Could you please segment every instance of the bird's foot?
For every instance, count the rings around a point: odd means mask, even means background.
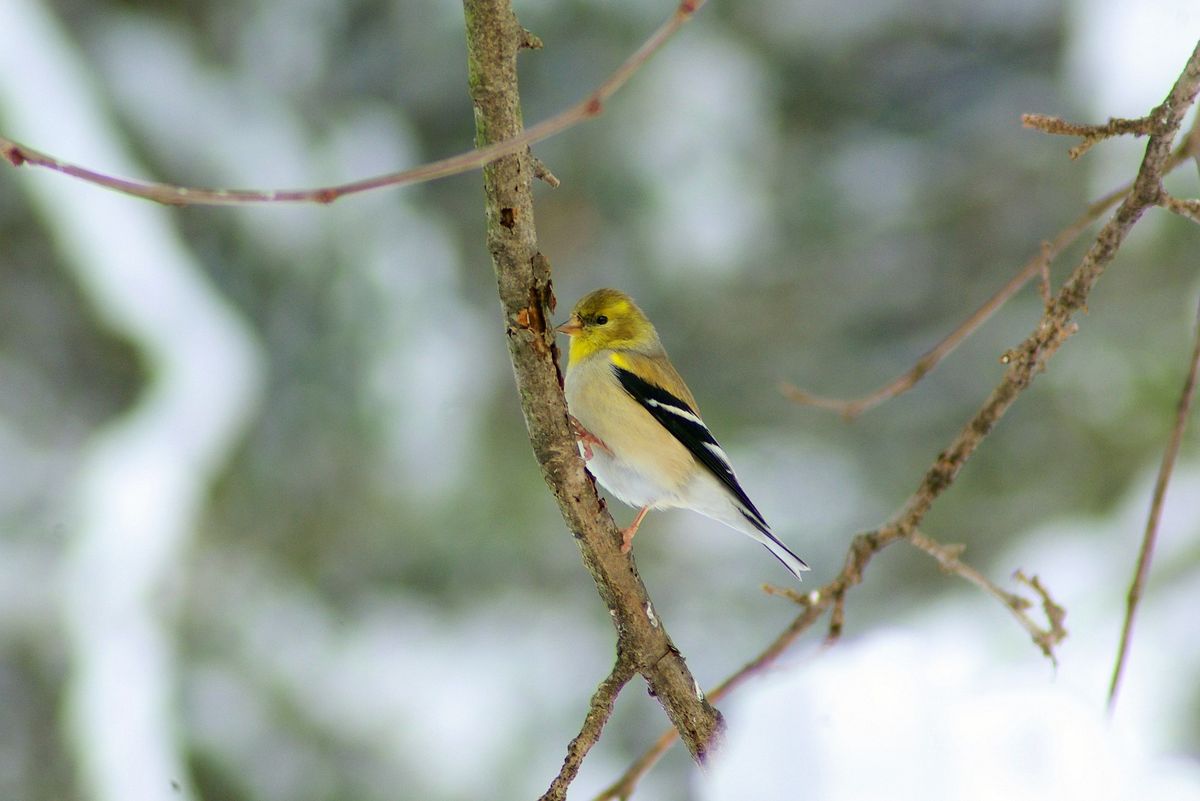
[[[632,547],[632,542],[633,538],[636,533],[636,528],[632,526],[622,529],[622,543],[620,547],[620,552],[624,554],[629,553]]]
[[[639,511],[634,520],[630,525],[621,531],[622,537],[622,543],[620,549],[621,553],[628,553],[631,549],[632,545],[632,541],[636,533],[648,511],[650,507],[646,506]]]
[[[574,416],[569,416],[570,421],[574,434],[582,449],[582,456],[585,462],[591,460],[594,455],[591,445],[595,445],[607,452],[611,452],[607,445],[600,439],[587,430]]]

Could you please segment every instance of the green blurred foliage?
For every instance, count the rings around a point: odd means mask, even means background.
[[[554,265],[561,313],[584,291],[606,284],[627,289],[649,313],[756,498],[821,580],[836,571],[849,538],[894,510],[1000,377],[999,355],[1027,334],[1041,310],[1031,285],[912,392],[848,425],[826,412],[793,406],[776,389],[781,379],[827,395],[860,395],[900,373],[999,287],[1088,202],[1086,161],[1068,162],[1065,142],[1021,129],[1020,112],[1086,115],[1058,75],[1067,31],[1056,3],[988,16],[967,1],[878,10],[816,30],[786,3],[709,4],[599,117],[534,148],[563,184],[536,188],[542,247]],[[516,595],[528,602],[517,628],[549,609],[566,610],[603,652],[609,625],[529,453],[505,352],[483,231],[481,183],[475,173],[315,210],[179,209],[174,218],[213,282],[253,327],[269,356],[267,392],[259,417],[211,494],[186,577],[181,650],[186,670],[224,664],[259,698],[279,740],[273,748],[319,766],[328,784],[292,798],[452,797],[417,782],[394,794],[405,773],[370,743],[347,741],[307,715],[242,658],[229,625],[241,612],[218,564],[265,564],[341,621],[352,621],[385,598],[435,609],[449,621]],[[292,186],[351,179],[468,149],[473,136],[459,9],[444,3],[141,3],[60,1],[56,4],[152,176],[185,183]],[[1127,247],[1097,288],[1078,333],[988,440],[926,522],[929,534],[969,545],[969,556],[984,566],[1032,525],[1064,515],[1101,514],[1160,454],[1184,372],[1196,297],[1194,226],[1163,219]],[[6,539],[30,542],[50,566],[60,542],[64,480],[89,437],[131,403],[144,378],[135,353],[100,327],[12,182],[0,178],[0,416],[39,468],[6,494],[0,520]],[[636,548],[644,576],[697,673],[715,682],[773,636],[791,612],[757,593],[757,583],[784,581],[761,551],[682,512],[652,516]],[[538,121],[584,96],[669,12],[666,5],[537,2],[517,11],[547,46],[521,58],[527,122]],[[22,765],[5,782],[25,800],[73,798],[61,770],[35,771],[29,766],[70,764],[55,721],[62,668],[39,630],[13,628],[0,644],[4,697],[22,699],[4,742],[27,742],[4,757]],[[272,143],[249,142],[237,157],[206,163],[194,157],[218,109],[253,111],[268,96],[300,152],[319,151],[312,174],[287,174],[287,159],[257,161]],[[888,553],[853,602],[853,628],[860,630],[952,590],[922,559]],[[139,38],[178,60],[154,82],[194,70],[217,96],[192,104],[197,120],[156,126],[151,99],[182,89],[128,85]],[[557,709],[549,744],[529,734],[498,785],[529,793],[521,760],[552,769],[591,688],[606,668],[601,660],[587,676],[571,676],[576,709]],[[191,765],[208,801],[274,798],[267,783],[249,780],[198,735]],[[616,767],[663,724],[653,704],[624,700],[601,764]],[[421,430],[457,438],[448,456]],[[1060,280],[1079,256],[1078,246],[1053,266]],[[238,152],[239,132],[224,130],[221,147]]]

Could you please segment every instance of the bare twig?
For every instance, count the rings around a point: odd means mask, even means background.
[[[1018,569],[1014,574],[1014,578],[1034,591],[1041,599],[1043,611],[1050,625],[1050,630],[1061,635],[1060,639],[1065,638],[1067,632],[1063,625],[1066,615],[1066,610],[1053,601],[1048,590],[1036,575],[1030,577]]]
[[[1200,115],[1194,119],[1192,128],[1185,142],[1183,150],[1185,156],[1190,156],[1196,164],[1198,170],[1200,170]]]
[[[960,557],[965,545],[944,545],[915,530],[907,539],[912,545],[935,558],[944,571],[962,577],[995,598],[1010,611],[1047,658],[1057,665],[1057,660],[1053,649],[1066,638],[1067,632],[1063,625],[1065,611],[1052,601],[1048,593],[1036,577],[1025,581],[1023,574],[1018,573],[1018,579],[1035,590],[1043,601],[1043,609],[1047,617],[1047,625],[1043,626],[1034,621],[1027,613],[1032,604],[1026,598],[1003,589],[973,567],[961,561]]]
[[[1039,289],[1041,294],[1043,305],[1043,312],[1048,311],[1052,305],[1053,299],[1053,294],[1051,272],[1050,267],[1054,256],[1050,249],[1050,242],[1042,242],[1042,258],[1040,264],[1040,278]]]
[[[1064,284],[1053,304],[1027,339],[1005,356],[1008,371],[980,410],[955,439],[949,448],[941,453],[894,523],[908,535],[918,525],[934,501],[954,479],[966,460],[1016,399],[1045,367],[1047,361],[1076,329],[1070,318],[1084,306],[1090,290],[1113,259],[1128,233],[1148,208],[1156,204],[1162,192],[1161,182],[1171,156],[1171,148],[1182,118],[1193,103],[1200,86],[1200,46],[1199,42],[1166,101],[1150,115],[1156,123],[1133,186],[1112,217],[1101,229],[1092,245]]]
[[[595,796],[593,801],[625,801],[631,797],[640,779],[650,771],[677,740],[677,733],[672,727],[664,730],[654,744],[632,763],[618,779]],[[721,700],[714,696],[713,700]]]
[[[1091,290],[1141,215],[1159,200],[1162,176],[1173,160],[1171,148],[1181,122],[1200,89],[1200,47],[1199,43],[1164,103],[1149,116],[1156,122],[1137,176],[1113,217],[1105,224],[1031,334],[1020,345],[1006,354],[1007,373],[983,405],[928,469],[920,483],[899,512],[884,527],[854,537],[841,573],[810,597],[784,591],[805,607],[801,614],[766,652],[775,656],[818,619],[823,608],[832,607],[830,637],[836,639],[842,630],[845,592],[862,580],[863,570],[873,555],[897,540],[912,538],[935,500],[953,483],[962,467],[1015,400],[1028,387],[1065,340],[1077,330],[1070,317],[1083,308]],[[655,746],[597,799],[628,798],[640,777],[668,745],[661,737]],[[1015,577],[1038,595],[1049,623],[1047,641],[1064,636],[1065,610],[1053,601],[1042,582],[1018,572]],[[762,669],[771,659],[750,662],[751,672]]]
[[[787,383],[781,384],[781,391],[794,402],[837,412],[847,419],[851,419],[911,389],[985,322],[1035,276],[1047,271],[1051,261],[1074,242],[1086,229],[1130,191],[1132,184],[1128,184],[1095,201],[1074,221],[1041,247],[1039,254],[1025,263],[1013,278],[966,319],[952,332],[917,360],[913,367],[887,384],[864,396],[854,399],[836,399],[813,394]]]
[[[588,711],[579,734],[569,744],[562,768],[546,792],[538,801],[565,801],[568,787],[577,775],[583,760],[598,740],[604,726],[612,713],[616,697],[636,672],[633,663],[619,650],[616,662],[610,674],[598,687],[591,699]]]
[[[1068,151],[1069,157],[1074,160],[1080,157],[1099,141],[1121,135],[1147,136],[1153,132],[1155,121],[1152,116],[1134,119],[1110,118],[1105,125],[1084,125],[1066,122],[1060,118],[1038,114],[1024,114],[1021,119],[1024,126],[1052,134],[1078,136],[1084,139],[1081,143]]]
[[[1164,192],[1159,201],[1159,205],[1193,222],[1200,223],[1200,200],[1194,199],[1183,199],[1177,198]]]
[[[1174,424],[1159,469],[1137,563],[1127,597],[1126,612],[1108,695],[1108,707],[1110,714],[1114,710],[1125,665],[1127,661],[1135,615],[1144,591],[1156,542],[1161,514],[1167,490],[1186,427],[1194,397],[1200,363],[1200,311],[1198,317],[1194,343],[1189,370],[1178,402]]]
[[[472,171],[500,158],[520,152],[532,144],[552,136],[601,113],[605,102],[622,87],[703,4],[706,0],[682,0],[672,15],[602,83],[579,103],[528,129],[474,150],[405,170],[372,177],[338,185],[315,188],[274,190],[201,188],[132,180],[108,175],[64,160],[0,136],[0,155],[14,166],[30,165],[53,170],[119,192],[169,205],[236,205],[270,203],[314,203],[327,204],[346,196],[385,187],[420,183]],[[540,48],[542,42],[527,31],[522,31],[520,48]]]
[[[534,168],[534,177],[541,180],[552,188],[557,188],[561,183],[557,177],[552,173],[545,163],[536,157],[531,156],[532,161]]]
[[[1071,123],[1054,116],[1031,113],[1021,115],[1023,126],[1051,134],[1087,137],[1093,136],[1107,138],[1119,135],[1130,134],[1138,136],[1146,136],[1153,132],[1153,120],[1150,116],[1133,119],[1112,118],[1104,125]]]
[[[911,389],[981,326],[1036,275],[1044,275],[1042,291],[1044,307],[1050,307],[1047,283],[1050,264],[1092,224],[1130,192],[1133,185],[1129,183],[1111,192],[1089,205],[1081,215],[1049,241],[1042,244],[1039,255],[1026,262],[1013,278],[941,341],[919,358],[911,368],[890,382],[859,398],[849,399],[833,398],[812,393],[785,382],[780,383],[780,391],[794,402],[833,411],[850,420]],[[1190,157],[1196,158],[1200,167],[1200,117],[1189,135],[1164,165],[1164,174],[1173,170]],[[1177,201],[1190,207],[1194,201]]]
[[[564,518],[576,538],[583,559],[609,612],[617,633],[617,650],[644,678],[694,758],[701,763],[718,742],[722,723],[719,713],[709,704],[653,609],[651,601],[630,557],[620,551],[620,536],[582,463],[568,419],[551,317],[554,307],[549,264],[537,247],[531,186],[535,170],[527,149],[489,163],[483,171],[487,219],[487,248],[492,257],[506,328],[506,338],[533,451]],[[520,138],[521,118],[515,58],[529,38],[513,14],[509,0],[464,0],[468,48],[468,76],[481,148],[493,141],[513,141]],[[619,71],[605,85],[620,85],[640,62],[634,59],[624,73]]]

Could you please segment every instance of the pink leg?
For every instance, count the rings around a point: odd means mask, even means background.
[[[622,544],[620,549],[622,553],[628,553],[631,549],[632,540],[641,524],[649,509],[649,506],[644,506],[638,513],[630,526],[622,530]]]
[[[584,461],[590,461],[593,457],[592,444],[606,451],[610,451],[606,444],[589,431],[573,416],[569,416],[570,422],[577,440],[582,444]]]

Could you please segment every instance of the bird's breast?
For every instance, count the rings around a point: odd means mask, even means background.
[[[697,469],[697,463],[687,449],[625,391],[612,372],[607,359],[595,359],[572,368],[566,377],[565,392],[570,412],[589,432],[605,443],[608,453],[593,445],[593,456],[588,465],[590,471],[604,487],[625,502],[636,506],[675,505],[669,501]]]

